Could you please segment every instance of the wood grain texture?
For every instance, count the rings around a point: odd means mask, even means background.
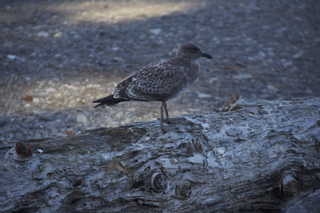
[[[18,154],[16,144],[2,143],[0,147],[0,206],[1,212],[265,212],[295,212],[299,208],[308,208],[309,212],[316,212],[320,204],[314,200],[320,198],[320,162],[320,98],[312,98],[275,101],[246,101],[241,98],[234,103],[230,102],[229,111],[219,111],[208,114],[199,113],[180,116],[185,120],[179,124],[170,125],[175,130],[164,135],[160,130],[158,121],[134,123],[115,128],[105,128],[90,130],[63,138],[26,141],[22,143],[33,152],[31,156]],[[22,146],[20,142],[18,148]]]

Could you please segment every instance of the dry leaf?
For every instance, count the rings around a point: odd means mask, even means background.
[[[33,100],[32,96],[28,95],[26,96],[22,99],[26,102],[32,102]]]
[[[118,163],[113,165],[115,169],[121,172],[125,172],[126,171],[124,167],[123,167],[121,163]]]
[[[220,67],[224,69],[237,70],[237,68],[235,67],[223,65],[220,65]]]
[[[75,133],[72,131],[67,131],[65,132],[67,135],[71,135]]]
[[[25,144],[21,142],[17,142],[15,146],[16,153],[21,156],[26,157],[31,157],[32,155],[32,146],[30,145],[25,145]]]
[[[228,96],[230,97],[226,102],[225,100],[224,107],[227,107],[231,105],[232,104],[233,104],[238,101],[240,97],[239,94],[235,93],[233,93]]]
[[[116,163],[113,161],[109,163],[105,168],[105,172],[104,176],[111,174],[114,170],[115,169],[116,171],[125,173],[126,171],[122,164],[120,163]]]

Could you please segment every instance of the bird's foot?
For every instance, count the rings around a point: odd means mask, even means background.
[[[173,128],[169,127],[160,126],[161,129],[163,133],[165,133],[175,130]]]
[[[169,124],[177,124],[182,122],[186,119],[184,118],[170,118],[169,120],[165,119],[165,122]]]

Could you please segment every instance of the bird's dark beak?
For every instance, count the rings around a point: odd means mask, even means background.
[[[205,52],[203,52],[202,55],[202,57],[206,57],[207,58],[212,59],[212,57],[209,53]]]

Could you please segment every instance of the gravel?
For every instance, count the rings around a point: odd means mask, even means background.
[[[129,74],[153,62],[173,56],[180,44],[191,41],[197,44],[205,51],[213,55],[213,60],[200,60],[202,70],[199,80],[184,93],[168,103],[170,116],[199,112],[211,112],[221,107],[224,101],[228,99],[230,93],[240,93],[245,99],[279,99],[312,96],[320,96],[320,51],[320,34],[319,30],[320,6],[317,0],[275,1],[238,1],[234,0],[220,1],[177,1],[173,0],[161,1],[118,1],[114,0],[100,1],[73,1],[61,0],[57,1],[3,0],[0,7],[0,142],[4,143],[19,140],[66,136],[66,131],[76,132],[85,129],[117,126],[132,122],[153,120],[158,118],[160,103],[130,102],[107,108],[93,108],[92,101],[110,94],[114,85]]]

